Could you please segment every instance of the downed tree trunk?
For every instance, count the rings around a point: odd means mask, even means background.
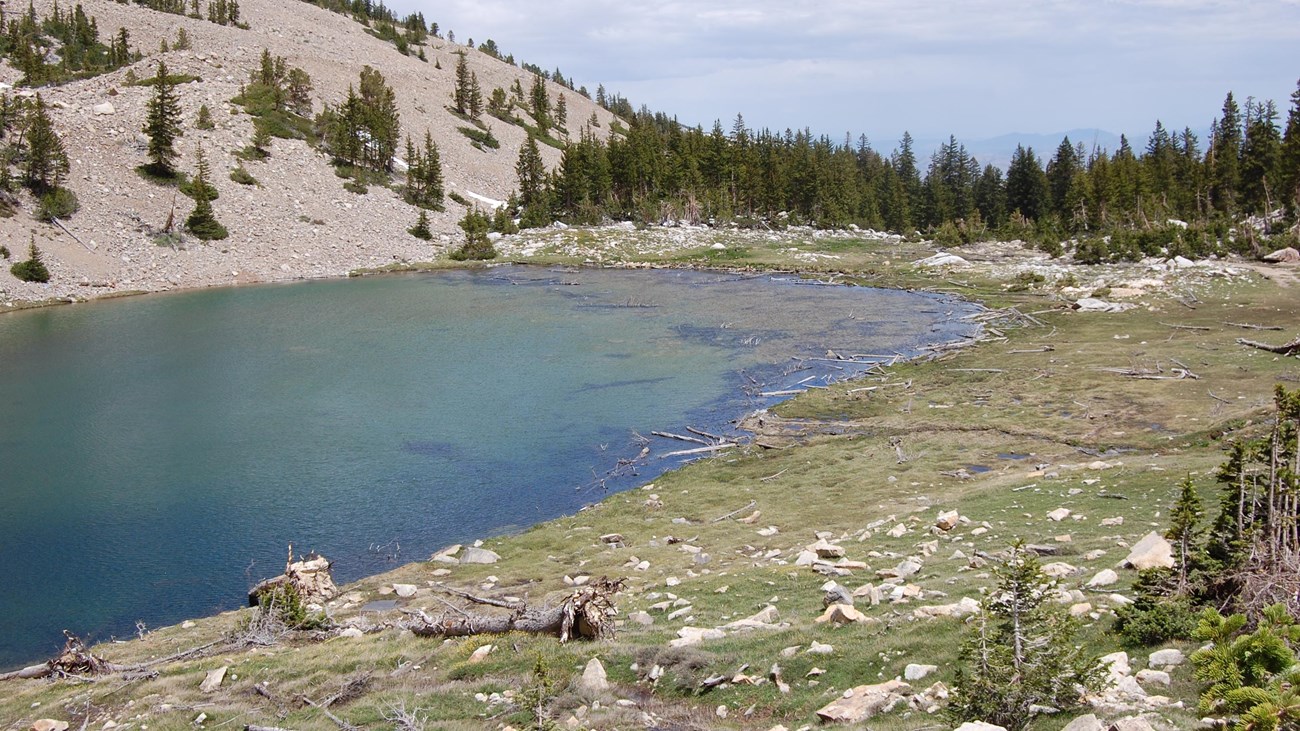
[[[1239,344],[1287,356],[1295,355],[1300,352],[1300,338],[1297,338],[1285,344],[1276,346],[1261,342],[1243,338],[1239,338],[1235,341]]]
[[[563,599],[559,604],[533,608],[523,603],[513,606],[508,613],[470,612],[453,606],[454,613],[435,619],[420,612],[418,623],[409,628],[418,636],[456,637],[517,631],[558,636],[562,643],[576,637],[599,639],[613,635],[614,628],[612,617],[618,613],[613,598],[622,588],[622,581],[602,578],[588,585],[578,588]],[[472,596],[465,597],[474,603],[500,606],[500,602]]]

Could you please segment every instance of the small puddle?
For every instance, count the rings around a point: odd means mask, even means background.
[[[990,472],[992,468],[984,465],[971,464],[969,465],[965,465],[965,469],[972,474],[981,474]]]
[[[360,611],[365,612],[382,612],[391,610],[396,608],[398,604],[397,600],[390,599],[388,600],[378,600],[372,601],[361,607]]]
[[[1015,460],[1015,461],[1027,459],[1031,456],[1030,454],[1010,453],[998,453],[996,458],[1004,460]]]

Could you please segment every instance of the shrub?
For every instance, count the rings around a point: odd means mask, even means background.
[[[465,217],[458,223],[466,233],[466,241],[460,248],[450,254],[451,258],[455,260],[485,260],[494,258],[498,255],[487,235],[490,229],[490,221],[486,214],[474,208],[467,211]]]
[[[248,185],[255,186],[260,184],[256,178],[245,168],[241,164],[231,171],[230,175],[230,179],[234,182],[244,185]]]
[[[428,241],[432,238],[432,234],[429,228],[428,216],[424,210],[420,210],[416,224],[407,230],[409,233],[417,238]]]
[[[501,146],[499,142],[493,135],[490,128],[484,130],[480,130],[476,128],[462,126],[457,128],[459,131],[473,142],[474,146],[480,149],[497,149]]]
[[[43,221],[49,221],[55,218],[67,218],[79,210],[79,202],[76,195],[69,189],[57,186],[41,196],[36,218]]]
[[[10,269],[11,273],[20,280],[28,282],[45,283],[50,280],[50,273],[41,258],[40,252],[33,241],[29,247],[29,259],[13,264]]]

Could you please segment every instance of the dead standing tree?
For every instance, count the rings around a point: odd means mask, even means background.
[[[477,596],[445,587],[440,588],[473,604],[496,607],[507,611],[478,610],[472,611],[447,603],[449,611],[439,618],[430,617],[422,611],[411,614],[416,618],[409,628],[418,636],[456,637],[517,631],[558,636],[562,643],[574,638],[601,639],[612,635],[614,631],[613,617],[618,613],[613,599],[622,588],[623,580],[611,580],[603,577],[571,592],[556,604],[532,607],[523,602],[510,602]]]

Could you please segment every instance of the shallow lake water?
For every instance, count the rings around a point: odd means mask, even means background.
[[[287,544],[328,555],[340,583],[421,558],[444,545],[514,531],[651,479],[678,462],[653,456],[634,473],[610,474],[618,461],[642,449],[635,436],[694,427],[725,432],[731,420],[776,400],[760,395],[851,376],[843,365],[814,360],[827,354],[915,354],[918,346],[971,335],[975,328],[955,320],[972,306],[944,296],[854,287],[816,286],[790,278],[687,271],[564,270],[503,266],[482,270],[192,291],[14,313],[0,321],[0,669],[45,658],[61,645],[63,628],[96,640],[132,635],[137,619],[152,627],[242,605],[249,585],[282,570]],[[654,456],[693,445],[652,438]]]

